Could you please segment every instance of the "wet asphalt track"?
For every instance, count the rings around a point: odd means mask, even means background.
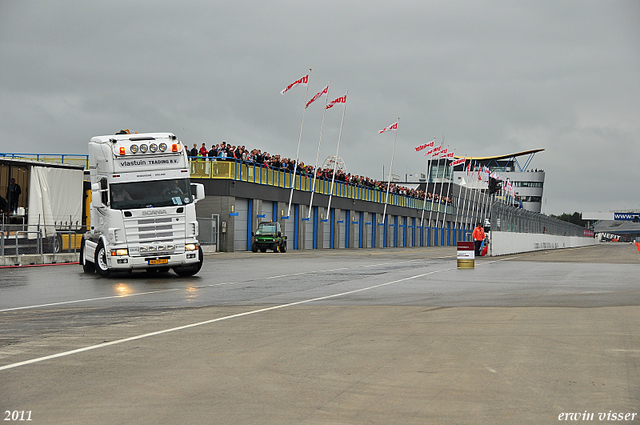
[[[74,265],[0,269],[0,408],[2,412],[31,411],[32,423],[553,423],[562,412],[623,410],[636,413],[640,394],[639,255],[634,246],[620,244],[477,260],[475,270],[457,270],[453,248],[403,249],[208,255],[202,271],[195,277],[143,273],[106,279],[85,275]]]

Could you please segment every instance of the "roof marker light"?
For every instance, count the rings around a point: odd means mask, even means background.
[[[176,144],[172,144],[172,152],[178,152],[178,145]]]
[[[125,153],[125,147],[120,147],[119,150],[120,155],[125,155],[126,151]]]

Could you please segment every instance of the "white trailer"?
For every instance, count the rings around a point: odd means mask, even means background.
[[[198,240],[198,223],[196,219],[195,203],[205,197],[203,184],[190,184],[189,165],[185,146],[172,133],[131,134],[127,132],[121,132],[115,135],[93,137],[89,143],[89,165],[92,196],[90,216],[91,228],[84,236],[81,249],[80,263],[86,273],[96,272],[103,276],[109,276],[113,271],[128,272],[140,269],[151,271],[167,271],[171,269],[180,276],[195,275],[202,268],[203,256]]]

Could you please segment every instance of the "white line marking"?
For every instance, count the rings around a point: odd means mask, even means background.
[[[397,283],[415,279],[440,272],[453,269],[441,269],[380,284],[335,294],[279,305],[246,312],[204,321],[144,334],[77,349],[6,365],[0,367],[0,371],[11,369],[27,365],[81,353],[114,345],[121,344],[145,338],[183,330],[226,320],[237,318],[284,308],[340,297],[391,285]]]
[[[76,300],[64,301],[43,304],[0,309],[0,313],[12,311],[31,309],[69,304],[95,301],[119,298],[123,298],[144,295],[149,295],[158,293],[178,291],[185,288],[172,288],[163,290],[128,294],[121,294],[117,295],[93,298]],[[274,276],[261,278],[265,280],[303,275],[305,274],[318,273],[318,271],[308,271],[291,274]],[[409,262],[420,261],[418,260],[408,260],[408,261],[392,263],[383,263],[364,266],[354,267],[354,269],[359,268],[363,268],[381,266],[389,264],[399,264]],[[222,283],[200,286],[197,288],[211,287],[235,284],[241,282],[225,282],[227,283]],[[341,269],[329,270],[327,271],[343,270],[347,270],[350,268],[345,268]]]
[[[86,302],[118,298],[123,298],[143,295],[147,295],[159,293],[177,291],[184,288],[173,288],[169,289],[154,291],[137,293],[129,294],[124,294],[109,296],[93,298],[77,300],[65,301],[58,302],[45,304],[26,306],[1,309],[0,313],[4,312],[27,309],[45,307],[68,304]]]

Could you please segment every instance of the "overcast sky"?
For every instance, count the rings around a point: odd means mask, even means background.
[[[0,0],[0,106],[1,152],[86,154],[88,139],[127,128],[140,132],[172,131],[187,145],[225,141],[295,158],[306,88],[298,86],[281,96],[280,91],[310,69],[309,98],[331,81],[329,99],[349,93],[340,150],[349,172],[381,179],[389,167],[395,133],[377,132],[400,118],[393,172],[400,175],[425,171],[426,159],[413,148],[436,137],[460,155],[489,156],[542,148],[530,165],[546,171],[543,212],[549,214],[640,208],[640,3],[636,1],[393,1],[170,1]],[[304,163],[315,163],[323,111],[321,101],[306,109],[300,156]],[[320,159],[335,154],[343,108],[327,111]]]

